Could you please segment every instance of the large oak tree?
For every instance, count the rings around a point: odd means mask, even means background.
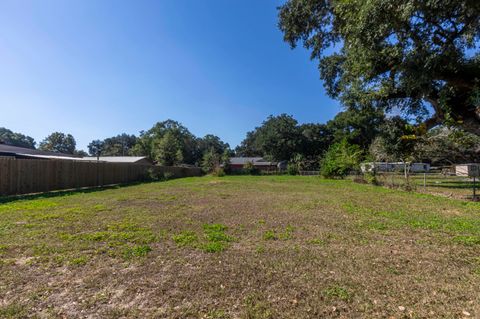
[[[289,0],[279,8],[279,27],[283,31],[285,40],[293,47],[300,43],[311,52],[311,58],[319,61],[320,74],[329,95],[340,100],[348,107],[367,105],[388,109],[399,108],[407,115],[417,115],[428,129],[440,124],[455,124],[472,133],[480,135],[480,54],[478,48],[480,33],[480,1],[474,0]]]

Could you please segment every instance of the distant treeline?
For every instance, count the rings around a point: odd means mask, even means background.
[[[247,133],[245,139],[234,150],[217,136],[210,134],[198,138],[179,122],[172,120],[160,121],[147,131],[141,131],[138,136],[123,133],[103,140],[94,140],[88,146],[88,154],[84,151],[76,149],[76,142],[72,135],[59,132],[54,132],[39,143],[38,149],[69,154],[97,156],[146,156],[153,161],[163,165],[189,164],[204,167],[207,172],[224,163],[228,163],[228,158],[235,155],[249,157],[256,156],[275,161],[288,161],[292,170],[316,170],[320,168],[327,169],[333,165],[335,170],[347,171],[362,161],[368,160],[383,161],[419,161],[428,162],[434,165],[447,165],[464,162],[476,162],[480,160],[480,137],[453,127],[439,126],[427,131],[422,125],[415,125],[397,116],[387,116],[376,108],[351,109],[338,113],[335,118],[324,124],[314,123],[299,124],[292,116],[285,114],[270,116],[259,126]],[[35,148],[36,144],[33,138],[4,128],[0,128],[0,141],[7,144],[31,148]]]

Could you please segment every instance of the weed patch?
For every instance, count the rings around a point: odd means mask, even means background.
[[[179,246],[181,247],[188,246],[194,246],[198,241],[198,237],[195,232],[191,231],[184,231],[180,233],[172,236],[173,241]]]
[[[277,240],[278,238],[278,237],[274,230],[267,230],[263,235],[263,239],[266,240]]]
[[[334,298],[338,298],[342,300],[349,300],[351,299],[351,295],[347,289],[343,287],[336,285],[326,288],[324,292],[327,297]]]
[[[235,240],[224,232],[229,228],[227,226],[220,224],[205,224],[203,227],[205,236],[207,243],[203,245],[203,250],[210,253],[221,252],[226,248],[228,242]]]
[[[141,245],[139,246],[129,247],[125,249],[123,253],[123,257],[126,259],[131,259],[137,257],[145,257],[148,253],[152,251],[151,247],[147,245]]]

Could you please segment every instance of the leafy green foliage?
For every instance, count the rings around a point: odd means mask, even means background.
[[[149,157],[150,159],[158,161],[161,165],[173,165],[181,163],[196,165],[200,165],[205,153],[213,149],[216,154],[230,153],[230,149],[228,144],[221,141],[217,136],[211,135],[207,135],[203,138],[197,138],[184,126],[180,123],[169,119],[165,121],[156,123],[150,130],[141,132],[134,147],[129,151],[133,155],[141,155]]]
[[[325,177],[338,177],[343,178],[350,172],[358,169],[362,153],[358,145],[352,145],[348,143],[346,139],[345,139],[340,142],[332,145],[328,150],[325,155],[321,160],[320,169],[321,174]]]
[[[222,154],[227,153],[228,155],[230,151],[230,147],[229,144],[224,142],[217,136],[210,134],[206,134],[203,138],[199,138],[197,141],[198,149],[200,153],[201,154],[205,154],[207,152],[212,151],[216,154]]]
[[[387,120],[381,127],[381,133],[372,144],[371,149],[371,153],[376,160],[387,161],[410,161],[414,159],[415,155],[415,148],[417,141],[417,137],[415,133],[415,129],[404,120],[399,117],[394,117]]]
[[[137,137],[134,135],[129,135],[125,133],[119,135],[104,139],[103,141],[95,140],[90,143],[88,147],[90,155],[97,156],[99,148],[102,156],[126,156],[131,155],[131,150],[135,145],[137,141]]]
[[[295,163],[288,163],[287,168],[287,173],[290,175],[298,175],[299,173],[299,168],[297,164]]]
[[[444,127],[436,127],[423,136],[421,136],[415,147],[415,152],[418,158],[431,160],[432,165],[450,165],[456,163],[463,163],[476,162],[480,157],[480,136],[469,133],[459,129]]]
[[[71,134],[67,134],[59,132],[54,132],[45,138],[39,145],[39,149],[44,151],[48,151],[61,153],[68,154],[74,154],[76,146],[76,142],[74,138]]]
[[[334,119],[327,122],[326,126],[328,131],[331,135],[333,144],[346,139],[348,143],[358,145],[362,150],[367,151],[374,138],[381,132],[381,126],[385,120],[384,112],[370,106],[355,108],[348,109],[337,114]]]
[[[90,155],[98,157],[102,155],[104,147],[104,141],[98,140],[94,140],[88,144],[88,150]]]
[[[198,240],[198,237],[195,232],[189,231],[185,231],[173,236],[172,237],[173,241],[179,246],[186,246],[195,244]]]
[[[257,175],[261,172],[259,172],[259,169],[254,166],[253,162],[249,161],[248,161],[244,164],[243,169],[243,173],[246,174],[253,175]]]
[[[236,149],[237,156],[245,156],[250,157],[259,156],[278,161],[287,160],[291,160],[295,154],[300,154],[304,156],[306,161],[311,162],[315,166],[316,159],[326,150],[331,142],[331,135],[326,126],[322,124],[305,124],[299,125],[297,121],[291,116],[286,114],[282,114],[278,116],[270,116],[258,127],[254,131],[248,132],[246,137]]]
[[[340,298],[338,299],[344,300],[348,300],[352,297],[351,296],[347,289],[337,285],[333,285],[335,286],[328,287],[325,291],[325,295],[329,297]]]
[[[214,148],[211,148],[211,149],[205,152],[202,159],[201,166],[202,168],[205,173],[210,173],[214,171],[220,164],[220,156],[219,154],[215,152]]]
[[[125,259],[130,259],[136,257],[143,257],[147,255],[152,249],[150,246],[146,245],[141,245],[137,246],[131,247],[126,248],[123,255]]]
[[[198,157],[196,153],[196,138],[187,128],[178,122],[170,120],[156,123],[150,130],[141,132],[136,144],[132,150],[132,154],[139,155],[143,155],[158,161],[164,165],[170,165],[181,162],[190,164],[194,164]]]
[[[183,152],[181,143],[172,132],[168,131],[161,139],[154,141],[155,156],[154,158],[159,164],[167,166],[177,165],[183,162]]]
[[[12,132],[12,131],[6,128],[2,127],[0,127],[0,143],[3,143],[9,145],[21,147],[34,149],[35,147],[35,142],[33,138],[29,136],[19,133]]]
[[[266,240],[277,240],[278,238],[278,236],[274,230],[267,230],[263,235],[263,239]]]
[[[405,0],[384,1],[380,0],[365,1],[361,0],[343,1],[289,0],[279,9],[279,26],[284,34],[284,40],[294,47],[300,43],[311,52],[311,58],[318,60],[320,73],[327,92],[331,97],[340,99],[343,104],[351,108],[357,105],[371,105],[379,109],[401,109],[405,115],[412,115],[423,121],[428,129],[442,123],[459,125],[469,132],[480,135],[479,90],[480,62],[478,48],[480,24],[480,2],[468,0],[425,1]],[[427,108],[428,103],[433,110],[432,115]]]

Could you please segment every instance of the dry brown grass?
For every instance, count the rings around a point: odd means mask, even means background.
[[[453,318],[480,316],[480,204],[390,190],[346,181],[332,181],[311,177],[239,177],[193,178],[63,196],[21,200],[0,204],[0,317],[137,318]]]

